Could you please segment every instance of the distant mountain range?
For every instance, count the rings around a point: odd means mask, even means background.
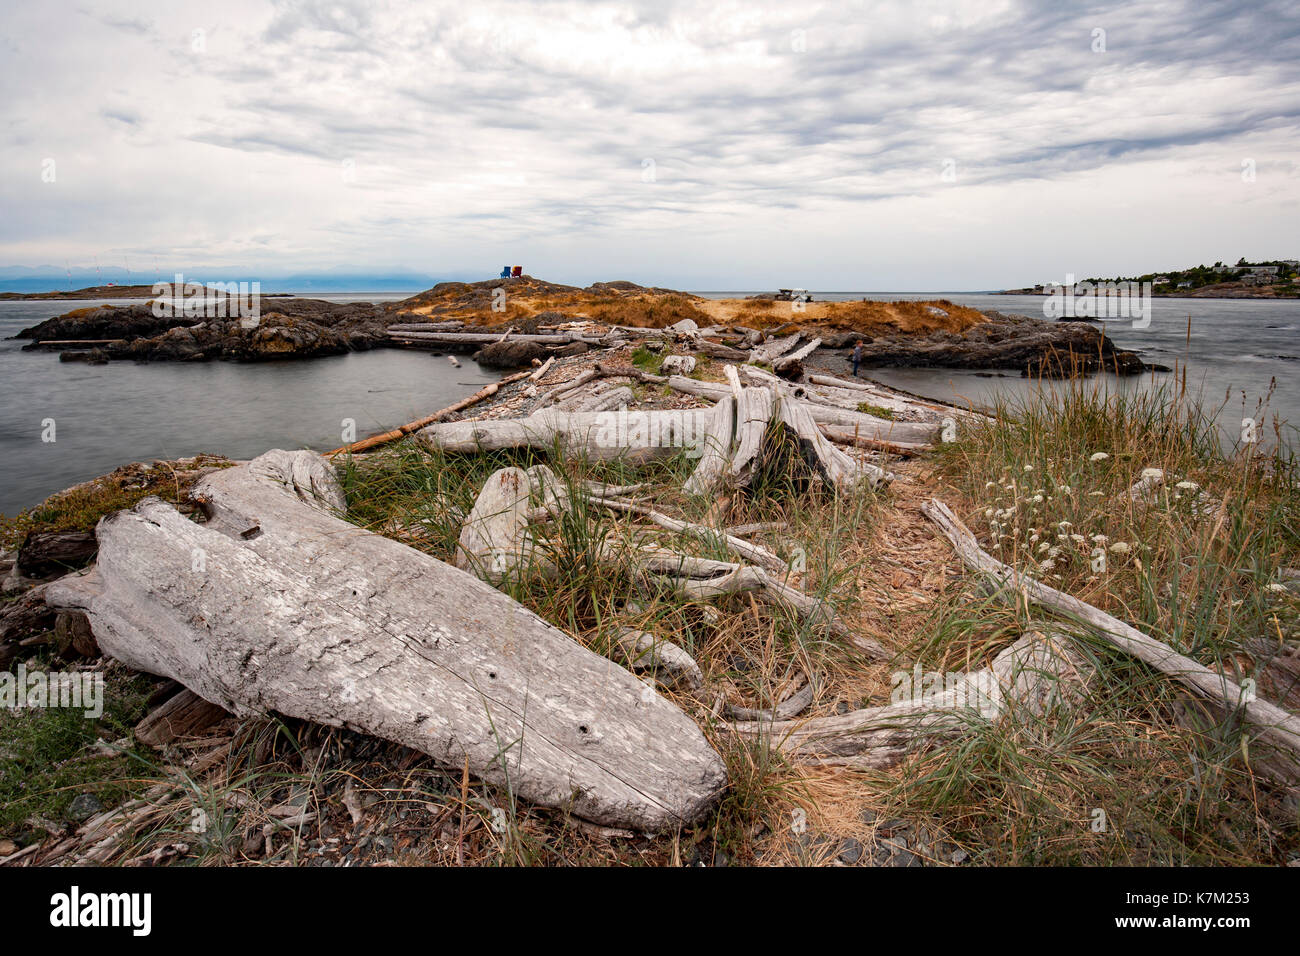
[[[233,274],[228,270],[195,268],[182,270],[186,281],[208,282],[259,281],[263,295],[281,292],[411,292],[421,291],[449,278],[471,281],[485,278],[481,276],[437,277],[429,274],[397,273],[307,272],[283,275],[263,274]],[[156,282],[174,282],[174,272],[157,275],[151,272],[104,267],[100,269],[77,267],[69,269],[49,265],[0,267],[0,292],[29,293],[65,291],[110,284],[121,285],[151,285]]]

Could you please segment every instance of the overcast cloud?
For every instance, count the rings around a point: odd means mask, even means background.
[[[985,289],[1077,275],[1139,272],[1231,258],[1300,257],[1300,13],[1297,3],[826,3],[584,3],[188,2],[109,4],[86,2],[7,3],[0,12],[4,148],[0,156],[0,266],[102,262],[142,271],[221,270],[270,274],[329,269],[491,277],[506,263],[522,263],[530,274],[578,284],[611,277],[690,288]]]

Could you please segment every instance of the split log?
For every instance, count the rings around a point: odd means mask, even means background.
[[[1246,722],[1257,729],[1259,740],[1287,757],[1292,765],[1291,784],[1300,779],[1300,719],[1273,704],[1259,699],[1223,673],[1216,673],[1198,662],[1178,653],[1167,645],[1106,613],[1008,566],[980,548],[974,535],[947,506],[936,498],[922,505],[923,511],[939,528],[968,568],[987,577],[999,587],[1008,589],[1039,605],[1085,625],[1095,634],[1117,648],[1191,688],[1217,705],[1231,711],[1240,710]]]
[[[205,700],[188,689],[182,689],[145,716],[134,728],[134,736],[137,741],[151,747],[160,748],[182,737],[198,735],[228,716],[224,709]]]
[[[800,331],[784,337],[775,339],[755,348],[750,352],[749,361],[755,363],[774,364],[777,359],[792,349],[799,341],[801,337]]]
[[[861,437],[908,443],[930,443],[938,430],[938,425],[894,422],[856,411],[817,404],[809,404],[809,411],[816,423],[858,427]],[[679,376],[669,376],[665,384],[677,391],[717,401],[732,393],[727,385],[711,382],[704,382]],[[754,377],[760,384],[769,385],[780,380],[771,375],[763,377]],[[751,366],[740,366],[748,374],[756,369]]]
[[[683,486],[683,490],[690,495],[708,494],[725,477],[728,470],[732,445],[736,428],[736,402],[729,395],[717,403],[705,427],[705,433],[700,444],[700,457],[692,474]]]
[[[729,465],[730,481],[734,487],[747,487],[752,480],[754,469],[773,417],[777,396],[773,390],[764,388],[746,388],[741,390],[737,403],[736,424],[736,448]]]
[[[462,527],[454,560],[455,566],[471,573],[490,584],[497,585],[522,567],[537,564],[553,571],[553,567],[536,553],[535,542],[528,530],[530,513],[535,507],[553,513],[563,506],[556,477],[547,466],[538,465],[527,470],[511,467],[498,470],[487,479]]]
[[[346,502],[328,462],[313,453],[272,451],[245,465],[203,478],[193,493],[211,515],[208,525],[196,524],[154,497],[99,522],[100,559],[90,572],[61,579],[46,594],[53,606],[86,611],[103,650],[136,669],[171,677],[237,715],[279,713],[374,734],[427,753],[444,766],[462,768],[533,803],[567,810],[597,823],[654,831],[696,820],[706,812],[727,780],[721,761],[690,718],[617,665],[586,650],[560,631],[470,574],[333,516]]]
[[[779,408],[781,420],[792,430],[797,437],[806,460],[821,472],[829,483],[839,491],[852,492],[864,480],[874,487],[886,484],[893,479],[893,475],[874,465],[856,460],[834,447],[826,437],[821,434],[811,415],[808,405],[795,401],[780,401]]]
[[[776,374],[784,378],[797,378],[803,374],[803,360],[812,354],[822,343],[821,338],[814,338],[813,340],[794,351],[778,359],[772,364]]]

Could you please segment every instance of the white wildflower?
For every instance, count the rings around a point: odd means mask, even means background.
[[[1090,462],[1097,462],[1109,459],[1109,454],[1102,452],[1098,452],[1091,455],[1089,459]]]

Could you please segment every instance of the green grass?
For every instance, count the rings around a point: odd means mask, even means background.
[[[1206,665],[1239,677],[1254,672],[1263,648],[1300,644],[1295,599],[1276,588],[1278,568],[1300,566],[1300,508],[1294,460],[1285,448],[1260,454],[1256,447],[1221,443],[1210,414],[1169,390],[1108,394],[1077,380],[1019,404],[1003,403],[992,422],[973,427],[940,450],[939,469],[958,497],[960,512],[993,555],[1103,609]],[[1100,670],[1087,704],[1048,721],[975,722],[963,736],[905,767],[901,775],[882,782],[898,806],[939,818],[957,838],[983,848],[980,863],[1027,865],[1192,865],[1284,862],[1300,847],[1295,809],[1259,775],[1261,755],[1240,721],[1201,707],[1177,684],[1136,663],[1095,637],[1079,636],[1071,643]],[[990,595],[969,579],[937,606],[908,653],[929,668],[981,667],[1043,614],[1003,595]],[[1126,492],[1147,467],[1167,474],[1166,490],[1147,506],[1133,502]],[[1177,480],[1192,481],[1223,509],[1221,518],[1197,513],[1195,489],[1174,487]]]
[[[114,665],[105,674],[104,713],[97,719],[87,718],[82,710],[55,707],[0,710],[0,836],[24,842],[45,833],[26,822],[35,817],[59,824],[70,822],[66,816],[69,804],[81,793],[91,793],[107,808],[145,787],[151,774],[144,751],[132,749],[104,755],[90,752],[98,739],[111,743],[129,735],[132,727],[143,717],[151,685],[149,679]],[[67,666],[35,657],[27,662],[27,672],[64,670]]]
[[[867,402],[858,403],[857,410],[860,412],[866,413],[882,419],[893,420],[895,416],[894,410],[871,404]]]

